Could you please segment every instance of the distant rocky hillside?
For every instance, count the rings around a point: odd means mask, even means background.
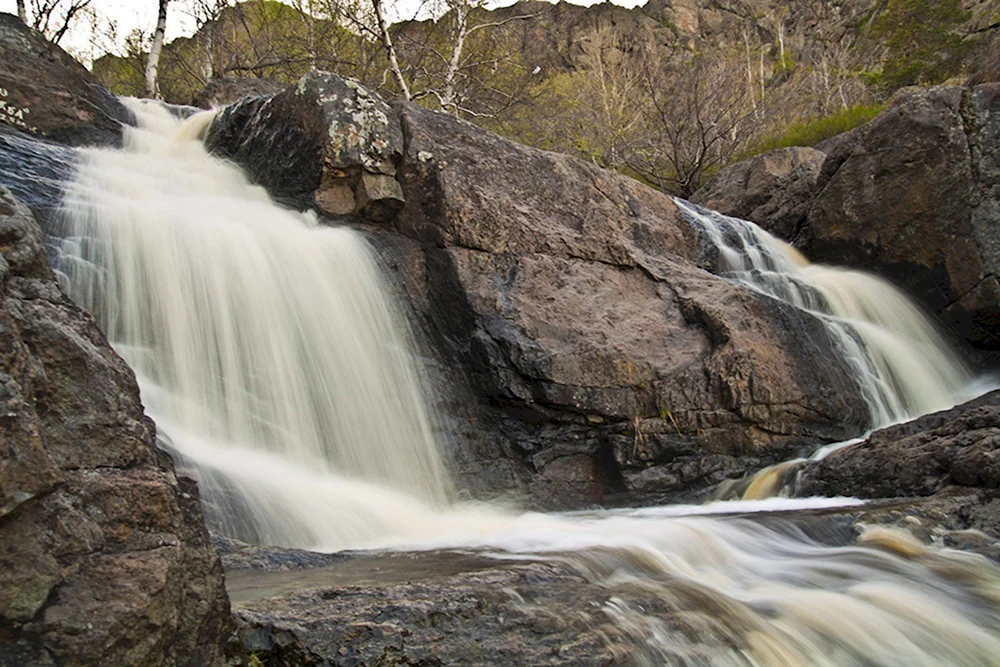
[[[468,33],[457,58],[455,10],[435,21],[412,21],[394,25],[393,34],[413,100],[432,108],[444,108],[522,143],[571,154],[629,174],[670,193],[690,195],[725,164],[779,145],[807,145],[871,119],[894,90],[905,85],[938,83],[957,77],[986,81],[997,79],[1000,0],[808,0],[790,3],[773,0],[654,0],[631,10],[607,2],[589,7],[529,0],[489,12],[467,3],[468,27],[490,25]],[[218,79],[263,78],[290,85],[312,67],[353,77],[389,97],[398,96],[381,46],[350,28],[351,20],[305,15],[291,6],[267,0],[251,0],[223,10],[189,39],[176,40],[164,51],[160,86],[168,101],[186,104],[234,101],[200,94],[210,84],[218,91]],[[144,54],[138,44],[130,55],[101,57],[94,65],[95,75],[115,93],[142,96]]]

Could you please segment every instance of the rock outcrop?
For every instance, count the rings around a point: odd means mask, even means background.
[[[792,147],[773,150],[726,167],[694,194],[693,201],[710,209],[747,220],[763,222],[769,232],[783,239],[793,238],[804,223],[817,190],[818,180],[827,154],[814,148]]]
[[[641,608],[669,638],[678,661],[698,659],[698,664],[725,664],[737,654],[743,639],[723,626],[716,607],[693,608],[683,590],[662,595],[637,586],[613,588],[591,582],[569,563],[501,561],[482,556],[443,552],[345,558],[335,567],[288,572],[230,571],[238,640],[263,662],[274,667],[392,665],[432,667],[479,665],[533,665],[592,666],[664,661],[665,655],[651,648],[642,626],[619,622],[615,614]]]
[[[144,416],[133,372],[112,349],[92,318],[61,293],[43,250],[41,231],[26,207],[0,187],[0,391],[4,408],[0,424],[0,666],[128,664],[219,665],[230,619],[219,558],[208,539],[194,482],[176,478],[169,457],[154,446],[154,424]]]
[[[1000,391],[996,391],[947,411],[930,414],[915,420],[877,431],[863,442],[832,454],[803,468],[797,490],[800,495],[847,495],[865,498],[928,497],[952,486],[989,490],[1000,496]]]
[[[0,127],[13,127],[35,136],[72,146],[95,145],[116,145],[120,143],[122,124],[132,122],[131,115],[112,94],[100,87],[86,69],[65,52],[45,40],[42,35],[25,27],[15,15],[0,13],[0,59],[3,63],[0,73]]]
[[[329,215],[360,215],[371,221],[387,221],[403,206],[403,195],[395,176],[403,148],[402,134],[391,110],[385,102],[356,82],[320,72],[313,72],[303,78],[300,84],[271,97],[249,97],[224,109],[208,131],[206,143],[212,151],[236,160],[279,201],[302,207],[315,206]]]
[[[855,518],[855,526],[888,525],[904,528],[924,541],[980,553],[1000,562],[1000,449],[1000,391],[994,391],[963,405],[879,430],[862,442],[831,454],[822,460],[805,462],[782,471],[782,483],[797,496],[847,496],[890,501],[864,511]]]
[[[406,203],[388,225],[360,225],[371,233],[433,345],[440,368],[457,368],[477,402],[473,410],[454,396],[450,431],[459,433],[454,456],[470,487],[482,489],[483,461],[506,460],[506,469],[489,491],[518,485],[542,505],[572,506],[597,499],[609,491],[682,493],[862,428],[869,417],[853,381],[839,364],[818,321],[713,275],[698,265],[704,253],[697,234],[671,199],[633,181],[575,159],[520,146],[453,117],[404,104],[387,111],[375,100],[371,106],[398,130],[363,134],[367,146],[394,148],[399,126],[405,139],[396,176]],[[265,100],[247,100],[225,110],[209,133],[212,149],[243,164],[258,181],[280,194],[291,192],[293,183],[322,203],[324,175],[333,172],[328,150],[313,138],[289,168],[270,138],[297,135],[328,140],[354,124],[356,110],[339,106],[342,90],[359,88],[329,75],[313,74],[300,87]],[[369,156],[355,150],[335,170],[366,173]]]
[[[811,205],[808,220],[796,242],[812,259],[872,268],[904,286],[964,338],[981,349],[1000,350],[1000,246],[997,241],[1000,224],[1000,168],[993,148],[1000,133],[1000,84],[986,84],[975,88],[943,87],[908,91],[871,123],[853,149],[830,170],[831,175]]]
[[[749,219],[799,247],[811,260],[872,270],[904,287],[957,334],[979,350],[1000,351],[1000,234],[1000,164],[994,150],[1000,131],[1000,84],[992,83],[969,88],[945,86],[903,90],[881,116],[825,147],[828,153],[817,175],[812,161],[808,169],[782,176],[782,170],[766,167],[776,156],[768,154],[729,167],[694,198],[724,213]]]

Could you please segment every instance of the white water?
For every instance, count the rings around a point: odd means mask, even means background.
[[[810,264],[801,254],[752,223],[699,208],[678,199],[675,203],[703,232],[719,253],[718,270],[722,275],[749,288],[810,313],[823,322],[828,333],[856,378],[870,410],[872,429],[935,411],[950,408],[977,395],[984,388],[974,384],[971,372],[918,307],[904,294],[881,278],[860,271]]]
[[[270,453],[301,470],[384,484],[434,504],[443,503],[449,490],[414,367],[405,319],[397,313],[365,241],[350,230],[318,227],[314,218],[278,208],[232,164],[211,158],[196,138],[210,114],[181,123],[157,105],[130,104],[144,127],[126,130],[126,151],[89,150],[76,182],[67,193],[64,213],[69,227],[58,266],[66,275],[71,295],[98,316],[112,343],[138,374],[145,406],[168,442],[192,465],[229,460],[234,470],[201,477],[206,503],[251,511],[242,524],[226,526],[235,533],[274,544],[299,545],[320,540],[312,516],[303,515],[294,480],[274,498],[264,488],[233,484],[243,466]]]
[[[568,562],[589,580],[617,592],[600,610],[635,642],[635,651],[623,659],[640,664],[833,665],[991,665],[1000,657],[1000,599],[996,570],[981,559],[962,554],[929,552],[899,536],[872,534],[873,547],[827,547],[812,541],[786,521],[706,516],[727,512],[764,517],[770,512],[860,504],[852,499],[783,500],[547,515],[472,504],[447,505],[448,487],[432,437],[431,420],[422,401],[403,319],[396,313],[362,239],[347,231],[317,227],[311,218],[281,210],[230,165],[211,159],[194,139],[205,126],[205,116],[181,124],[159,109],[132,104],[145,129],[127,131],[126,151],[90,151],[65,205],[67,231],[59,263],[73,296],[98,316],[116,347],[136,369],[144,401],[169,448],[199,476],[206,502],[229,514],[225,531],[269,543],[334,551],[345,548],[484,549],[512,559],[554,559]],[[630,594],[639,590],[679,609],[712,614],[728,640],[701,661],[691,643],[710,645],[710,638],[680,638],[667,619],[645,609]]]

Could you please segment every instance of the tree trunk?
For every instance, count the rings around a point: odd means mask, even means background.
[[[457,75],[461,65],[461,58],[465,39],[468,33],[467,21],[470,8],[462,3],[456,3],[454,10],[456,23],[454,34],[454,45],[452,55],[447,68],[444,82],[445,86],[441,101],[443,110],[454,115],[459,115],[456,102],[457,94],[455,86]]]
[[[389,61],[390,68],[401,90],[404,99],[408,102],[411,98],[410,91],[400,68],[395,49],[392,43],[381,0],[372,0],[372,4],[375,12],[378,24],[381,40]]]
[[[159,12],[152,46],[147,63],[145,75],[146,79],[146,89],[147,97],[155,99],[160,99],[160,93],[157,79],[158,63],[163,46],[167,14],[167,7],[170,0],[159,0]]]
[[[17,12],[20,21],[26,25],[28,24],[26,8],[25,4],[25,0],[16,0]]]

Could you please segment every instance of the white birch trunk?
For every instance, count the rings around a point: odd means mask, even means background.
[[[170,0],[159,0],[159,8],[158,17],[152,47],[149,56],[145,73],[147,98],[160,99],[160,93],[157,80],[158,64],[164,41],[167,13],[167,7]]]

